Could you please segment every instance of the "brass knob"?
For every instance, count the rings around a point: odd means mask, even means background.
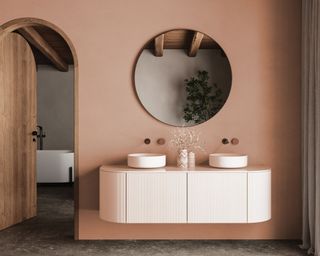
[[[165,140],[164,138],[160,138],[157,140],[157,144],[160,145],[164,145],[166,141]]]
[[[238,145],[239,143],[239,139],[237,138],[232,138],[231,143],[233,145]]]

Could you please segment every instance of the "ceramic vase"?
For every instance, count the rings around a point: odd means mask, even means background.
[[[195,153],[191,152],[189,152],[188,155],[188,168],[195,168]]]
[[[181,168],[187,168],[188,166],[188,153],[186,149],[181,149],[183,150],[179,150],[177,160],[177,166]]]

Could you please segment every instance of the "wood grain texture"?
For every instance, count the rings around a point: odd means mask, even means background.
[[[36,175],[35,171],[36,159],[36,143],[33,143],[31,133],[36,127],[36,74],[35,61],[30,47],[26,41],[20,35],[11,33],[1,39],[0,44],[0,151],[0,230],[37,215],[36,214]]]
[[[155,56],[159,57],[163,56],[164,42],[164,34],[162,34],[158,36],[155,39]]]
[[[70,39],[62,29],[52,23],[42,19],[27,17],[29,18],[20,18],[8,21],[0,27],[0,40],[8,34],[17,30],[23,27],[30,26],[37,27],[37,30],[42,36],[43,34],[38,28],[45,27],[56,32],[63,40],[67,45],[71,54],[72,62],[68,62],[68,64],[74,64],[74,173],[75,177],[74,188],[74,228],[74,237],[77,241],[79,238],[79,192],[80,188],[79,183],[79,124],[79,77],[78,58],[75,47]],[[38,64],[47,64],[41,62]],[[43,37],[47,40],[46,36]],[[48,40],[49,44],[51,42]]]
[[[204,36],[202,33],[198,32],[194,32],[193,38],[191,44],[188,54],[189,57],[195,57],[200,47],[202,40]]]
[[[43,25],[36,25],[32,27],[42,36],[42,37],[57,53],[68,65],[72,65],[74,64],[73,55],[69,46],[65,39],[56,31],[53,29],[47,26]],[[52,64],[46,57],[41,54],[37,54],[34,50],[33,52],[36,60],[37,65],[42,64]]]
[[[64,72],[68,71],[68,65],[63,59],[43,37],[32,27],[23,27],[18,30],[21,35],[32,45],[37,49],[50,60],[57,69]]]
[[[188,50],[192,41],[195,32],[197,31],[182,29],[176,29],[178,30],[173,30],[162,33],[164,36],[164,49],[184,49]],[[200,45],[200,49],[221,49],[221,47],[210,37],[209,36],[202,33],[203,37]],[[145,49],[154,49],[154,40],[151,40],[150,42],[146,44]]]

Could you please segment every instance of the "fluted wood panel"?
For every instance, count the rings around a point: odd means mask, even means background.
[[[248,173],[248,223],[255,223],[265,221],[271,219],[271,171],[266,171],[264,172],[256,172]]]
[[[186,223],[187,219],[186,212],[186,203],[187,199],[186,186],[186,173],[171,172],[171,173],[166,172],[162,173],[133,173],[127,172],[127,223]]]
[[[208,173],[194,172],[188,174],[188,223],[243,223],[247,222],[247,172],[216,172]]]
[[[121,223],[126,223],[126,173],[112,172],[108,172],[100,171],[100,218],[107,221]]]
[[[31,132],[36,129],[36,74],[35,61],[30,47],[26,41],[18,34],[10,33],[0,40],[0,46],[0,229],[8,227],[36,215],[36,175],[35,171],[36,159],[36,143],[32,141]]]

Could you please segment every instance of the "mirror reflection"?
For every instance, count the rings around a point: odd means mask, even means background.
[[[141,51],[136,64],[134,78],[136,91],[139,99],[146,110],[155,118],[167,124],[175,126],[192,126],[203,123],[211,118],[219,112],[225,103],[230,92],[232,77],[230,63],[225,53],[218,43],[208,36],[200,32],[191,30],[172,30],[161,34],[150,40]]]

